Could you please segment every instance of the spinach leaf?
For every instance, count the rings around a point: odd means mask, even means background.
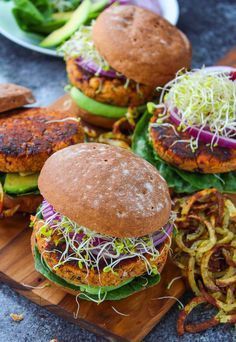
[[[49,0],[14,0],[15,5],[12,12],[18,25],[23,31],[36,33],[43,34],[47,34],[57,29],[65,24],[65,20],[62,18],[57,19],[53,18],[53,11],[51,3]]]

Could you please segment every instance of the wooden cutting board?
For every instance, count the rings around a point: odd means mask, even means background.
[[[176,301],[170,298],[161,299],[160,297],[175,297],[180,298],[183,294],[185,290],[185,285],[182,278],[175,281],[169,290],[166,288],[173,278],[180,275],[178,269],[168,260],[162,275],[160,283],[153,287],[138,293],[126,299],[116,302],[107,301],[98,305],[89,301],[79,300],[80,308],[77,320],[73,317],[77,310],[77,305],[74,297],[68,294],[54,285],[46,286],[49,282],[42,276],[34,270],[34,263],[30,248],[30,243],[31,229],[28,227],[30,219],[19,214],[15,217],[0,221],[0,280],[8,284],[15,290],[36,303],[92,332],[100,335],[112,341],[141,341],[160,320]],[[76,115],[77,110],[73,103],[69,100],[67,95],[55,102],[51,107],[70,112],[70,115]],[[236,50],[233,50],[223,59],[218,63],[222,65],[236,65]],[[115,312],[115,310],[127,315],[123,316]],[[30,288],[25,285],[33,286],[35,288]]]

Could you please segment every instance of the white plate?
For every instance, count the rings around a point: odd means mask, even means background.
[[[0,0],[0,33],[9,39],[18,44],[32,50],[45,54],[60,57],[55,49],[43,48],[38,45],[42,39],[42,37],[36,34],[26,33],[21,30],[18,26],[13,16],[11,11],[13,7],[12,2],[7,2]],[[163,16],[170,22],[175,25],[177,23],[179,15],[179,8],[177,0],[159,0],[159,3],[162,10]]]

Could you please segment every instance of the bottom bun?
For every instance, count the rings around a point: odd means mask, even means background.
[[[33,194],[27,195],[23,195],[15,197],[10,196],[4,193],[3,205],[4,209],[12,209],[17,206],[19,206],[18,210],[16,211],[20,212],[29,213],[34,213],[42,202],[42,196],[38,194],[39,195]]]
[[[104,116],[102,116],[94,115],[80,108],[79,109],[77,115],[85,122],[95,126],[100,127],[106,129],[112,129],[114,124],[117,120],[116,119],[108,118]]]

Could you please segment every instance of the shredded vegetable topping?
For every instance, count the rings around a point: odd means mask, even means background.
[[[167,84],[162,90],[160,98],[160,104],[154,107],[163,108],[163,115],[159,120],[158,125],[169,117],[171,112],[177,112],[180,123],[177,129],[184,131],[190,128],[195,128],[199,129],[199,135],[204,130],[212,133],[212,146],[217,144],[217,137],[231,138],[235,138],[236,130],[236,83],[228,72],[218,71],[209,71],[204,69],[195,70],[188,72],[179,71],[176,78]],[[194,138],[196,146],[198,146],[198,137]],[[153,105],[149,104],[149,110],[153,110]]]
[[[44,216],[44,224],[40,229],[38,234],[44,237],[49,242],[53,239],[54,250],[48,250],[48,252],[56,252],[59,256],[59,261],[54,267],[55,269],[60,266],[69,262],[77,262],[80,269],[92,270],[115,273],[117,267],[121,261],[137,257],[145,263],[146,269],[148,274],[158,274],[157,266],[152,262],[161,254],[158,245],[168,238],[171,244],[170,235],[172,228],[164,229],[156,234],[137,238],[116,238],[94,232],[82,226],[79,226],[68,218],[56,212],[51,211],[50,205],[45,200],[38,214],[38,216],[46,212]],[[157,240],[161,242],[159,244]]]
[[[73,58],[80,57],[84,60],[88,62],[92,62],[99,67],[98,74],[100,69],[106,71],[110,69],[108,62],[99,54],[95,47],[94,43],[92,39],[92,31],[93,25],[90,26],[81,26],[72,37],[72,38],[65,42],[60,49],[66,59],[69,58]]]

